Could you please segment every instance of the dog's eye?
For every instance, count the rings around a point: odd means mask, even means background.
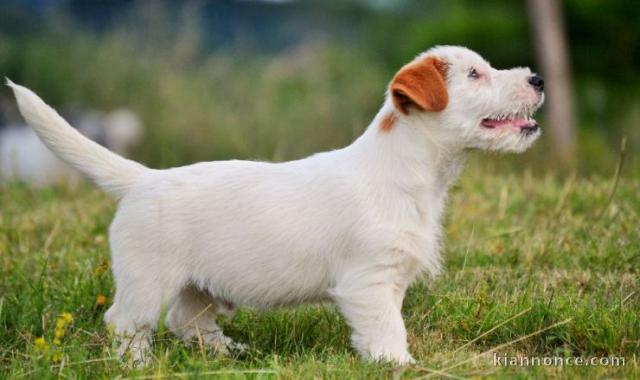
[[[480,75],[475,68],[471,68],[469,71],[468,76],[469,78],[473,79],[477,79],[481,76]]]

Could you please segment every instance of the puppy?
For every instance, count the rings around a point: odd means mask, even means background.
[[[226,313],[237,307],[265,308],[326,300],[333,301],[352,329],[352,346],[366,359],[409,363],[414,361],[408,350],[401,308],[406,289],[423,272],[436,276],[441,270],[440,248],[441,220],[448,189],[462,168],[466,151],[476,149],[522,153],[541,135],[536,122],[529,117],[543,102],[543,80],[526,68],[496,70],[474,52],[462,47],[439,46],[427,51],[399,70],[390,83],[383,106],[362,136],[345,148],[283,163],[237,161],[208,162],[158,171],[123,158],[83,137],[30,90],[10,82],[23,116],[52,151],[120,201],[110,231],[113,276],[116,284],[115,300],[104,319],[123,340],[119,354],[129,353],[133,360],[143,362],[149,357],[150,338],[165,304],[169,307],[167,325],[186,341],[200,334],[205,343],[221,350],[233,344],[215,323],[215,313]]]

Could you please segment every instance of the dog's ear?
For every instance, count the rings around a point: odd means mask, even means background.
[[[448,94],[445,81],[447,69],[447,64],[438,58],[432,56],[421,60],[412,62],[404,66],[395,76],[390,85],[390,92],[394,103],[397,109],[405,114],[409,114],[409,109],[412,105],[423,111],[436,112],[444,110],[448,103]]]

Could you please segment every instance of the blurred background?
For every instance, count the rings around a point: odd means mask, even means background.
[[[623,175],[638,177],[640,169],[634,149],[640,141],[640,7],[637,2],[619,0],[437,1],[421,0],[191,1],[3,0],[0,10],[0,74],[31,88],[56,107],[96,109],[106,112],[125,107],[140,117],[144,135],[127,155],[154,167],[167,167],[205,160],[237,158],[248,159],[287,160],[346,145],[362,133],[382,103],[386,85],[398,68],[423,50],[438,44],[462,44],[480,53],[496,67],[529,66],[546,77],[547,103],[536,117],[543,127],[543,140],[522,156],[472,155],[472,165],[488,170],[527,170],[540,173],[612,176],[616,168],[623,136],[628,139]],[[9,89],[0,90],[1,122],[7,125],[17,118]]]

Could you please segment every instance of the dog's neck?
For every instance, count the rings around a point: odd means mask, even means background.
[[[448,190],[458,176],[465,160],[465,150],[438,143],[428,132],[438,127],[436,119],[401,114],[388,99],[365,132],[349,148],[355,155],[355,161],[359,170],[365,173],[378,186],[386,186],[389,191],[398,190],[413,197],[419,203],[429,202],[429,205],[423,205],[429,210],[434,210],[438,219],[442,211]],[[425,123],[434,123],[434,125],[425,125]]]

